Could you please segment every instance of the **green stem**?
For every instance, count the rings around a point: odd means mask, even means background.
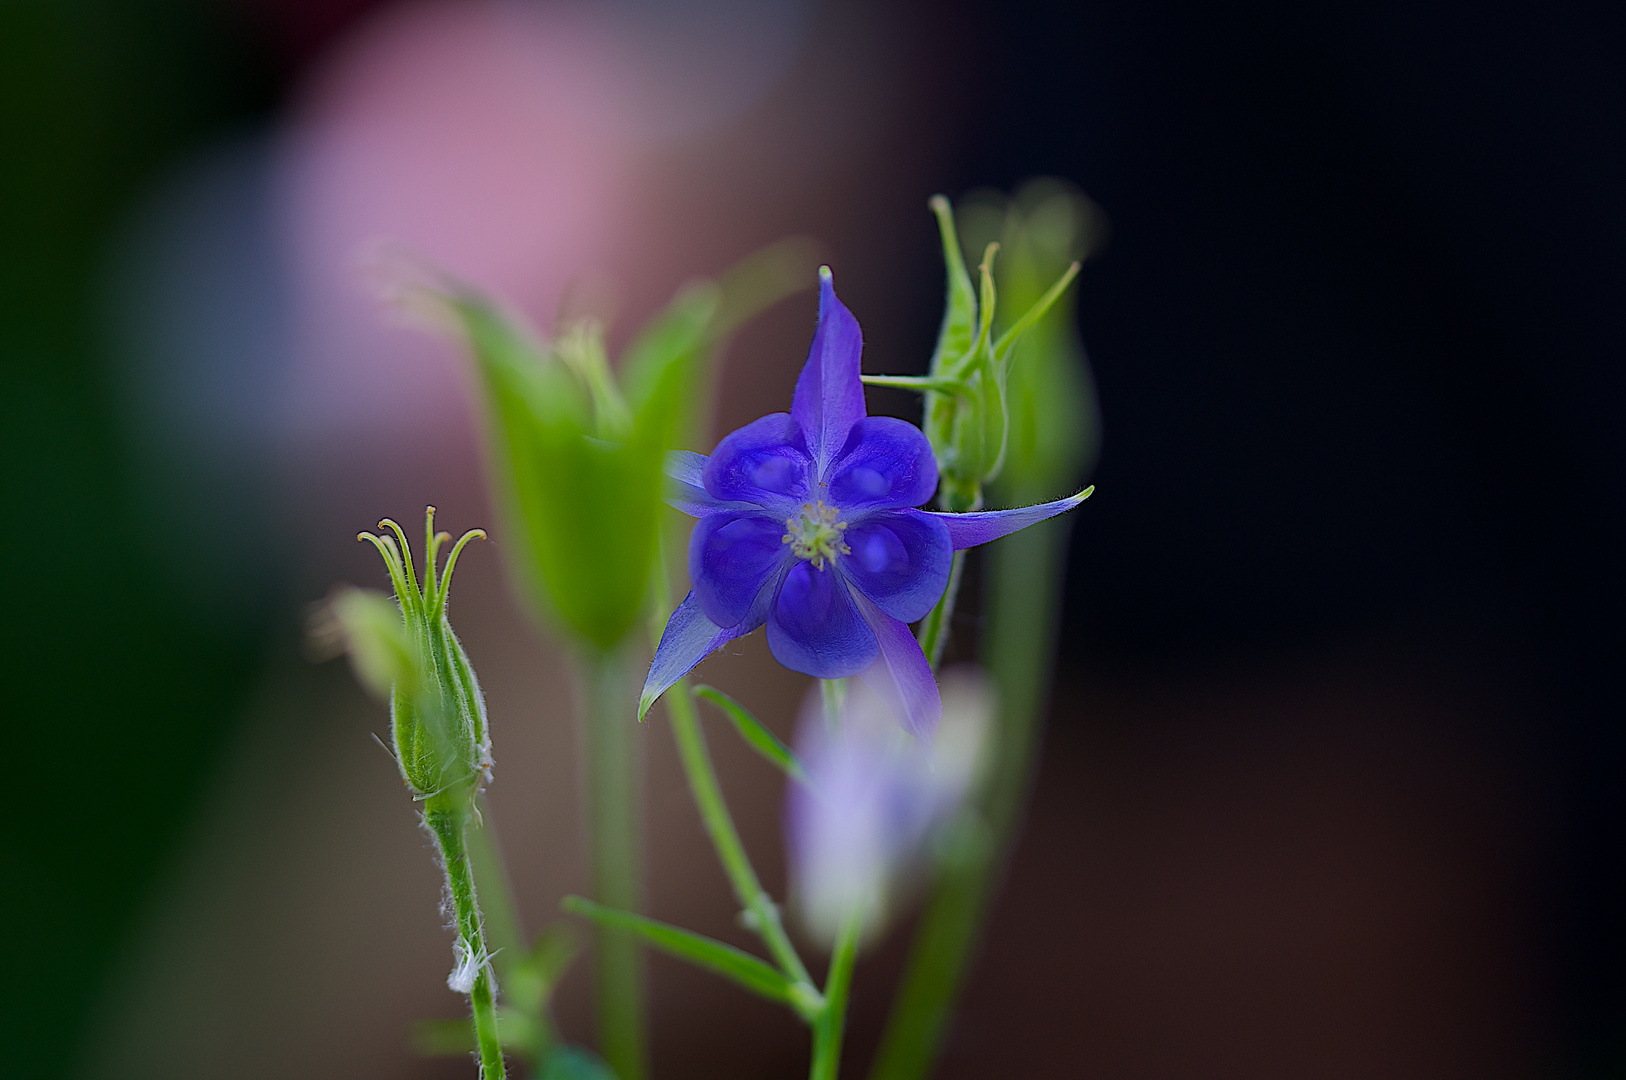
[[[824,1007],[814,1024],[814,1041],[809,1080],[835,1080],[839,1070],[847,1006],[853,967],[856,960],[862,912],[857,909],[846,918],[837,937],[824,989]]]
[[[840,728],[841,714],[846,695],[846,679],[820,679],[820,687],[823,717],[827,730],[833,732]]]
[[[489,959],[475,887],[465,842],[466,809],[459,805],[430,806],[424,811],[425,822],[438,841],[442,854],[448,889],[451,894],[460,948],[459,963],[475,963],[476,969],[470,997],[474,1031],[478,1050],[481,1080],[500,1080],[506,1073],[498,1036],[494,996]],[[459,797],[453,794],[445,798],[450,802]]]
[[[966,552],[957,550],[953,556],[950,577],[946,588],[942,596],[920,625],[918,637],[927,658],[934,671],[938,668],[949,637],[949,628],[955,607],[964,567]]]
[[[666,694],[674,737],[694,800],[736,897],[785,975],[808,989],[810,1002],[818,996],[807,970],[782,925],[778,907],[760,885],[722,794],[693,700],[682,681]]]
[[[1037,760],[1042,718],[1060,612],[1059,582],[1063,573],[1068,527],[1064,520],[1039,524],[991,545],[988,556],[987,625],[982,641],[985,661],[998,687],[1001,702],[992,774],[971,811],[979,818],[981,842],[968,846],[960,858],[944,866],[919,930],[869,1080],[920,1080],[930,1068],[968,968],[999,879],[1020,812],[1025,803]]]
[[[636,728],[620,656],[612,652],[584,656],[587,705],[584,728],[588,783],[588,824],[593,898],[605,905],[631,913],[640,910],[641,888],[638,854],[638,775],[633,738]],[[595,927],[595,964],[599,1046],[601,1053],[620,1080],[642,1080],[647,1074],[645,1043],[642,959],[637,939],[622,929]]]

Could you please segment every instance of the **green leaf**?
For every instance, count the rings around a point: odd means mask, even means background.
[[[797,781],[805,785],[810,783],[807,774],[793,751],[732,697],[708,685],[697,685],[690,692],[698,699],[706,700],[719,708],[732,722],[744,741],[763,757]]]
[[[763,960],[735,947],[678,927],[631,913],[603,906],[578,896],[568,896],[561,905],[565,910],[589,919],[601,925],[639,935],[653,947],[729,979],[746,989],[761,996],[797,1008],[799,999],[790,980]]]

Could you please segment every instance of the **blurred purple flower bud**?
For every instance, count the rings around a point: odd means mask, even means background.
[[[711,456],[675,453],[668,463],[676,508],[698,518],[688,549],[692,591],[667,623],[644,687],[639,714],[711,652],[765,624],[774,657],[789,668],[827,680],[857,675],[888,703],[908,733],[930,738],[941,716],[940,696],[930,666],[907,624],[924,618],[945,592],[954,551],[982,544],[1072,508],[1088,494],[1018,509],[959,514],[921,511],[938,486],[938,470],[931,446],[919,428],[896,418],[867,416],[860,370],[862,337],[858,322],[836,296],[828,268],[823,268],[817,330],[788,413],[769,414],[724,437]]]
[[[803,920],[813,937],[830,944],[850,912],[861,910],[865,937],[878,932],[895,902],[900,885],[919,862],[938,830],[953,817],[976,780],[992,718],[992,702],[979,676],[957,672],[945,676],[943,726],[934,744],[906,735],[884,698],[865,684],[850,685],[837,724],[829,724],[817,689],[808,696],[798,729],[798,752],[809,781],[789,787],[786,822],[793,888]]]

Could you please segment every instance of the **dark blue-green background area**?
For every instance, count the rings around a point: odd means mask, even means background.
[[[965,110],[930,121],[954,126],[958,154],[939,184],[950,192],[1050,173],[1078,181],[1111,219],[1111,244],[1080,281],[1080,320],[1098,380],[1105,434],[1090,525],[1076,533],[1062,678],[1110,668],[1185,669],[1360,637],[1458,665],[1522,707],[1499,738],[1548,805],[1538,844],[1542,881],[1526,940],[1549,1028],[1543,1054],[1554,1075],[1618,1076],[1623,1056],[1623,618],[1626,602],[1626,25],[1615,8],[1583,4],[1160,4],[897,5],[896,19],[944,24],[977,62],[941,77],[978,86]],[[0,1073],[57,1076],[79,1050],[104,980],[199,799],[268,641],[295,634],[299,599],[279,595],[276,563],[230,622],[206,619],[159,584],[155,555],[166,539],[144,527],[94,310],[119,216],[170,161],[270,115],[306,57],[368,4],[334,4],[278,35],[250,9],[173,0],[12,0],[0,5],[0,496],[6,514],[4,770],[8,773]]]
[[[276,85],[271,65],[232,11],[188,2],[25,1],[0,7],[0,459],[10,617],[4,619],[4,759],[12,776],[0,893],[3,908],[0,1072],[17,1077],[65,1075],[79,1057],[102,986],[210,774],[269,631],[274,584],[230,622],[204,621],[157,582],[154,555],[166,539],[142,527],[98,309],[111,237],[138,194],[177,156],[271,105]]]

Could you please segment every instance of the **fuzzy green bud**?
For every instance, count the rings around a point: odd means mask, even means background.
[[[335,597],[330,607],[359,679],[367,689],[390,702],[392,745],[402,776],[415,799],[461,809],[490,777],[493,762],[484,700],[475,673],[446,616],[450,580],[461,550],[471,539],[485,537],[483,530],[469,530],[453,546],[437,572],[438,551],[452,537],[434,531],[434,507],[426,511],[424,577],[420,583],[406,536],[396,522],[386,519],[379,524],[383,534],[360,533],[357,539],[372,543],[382,556],[396,595],[394,603],[378,592],[348,588]]]

